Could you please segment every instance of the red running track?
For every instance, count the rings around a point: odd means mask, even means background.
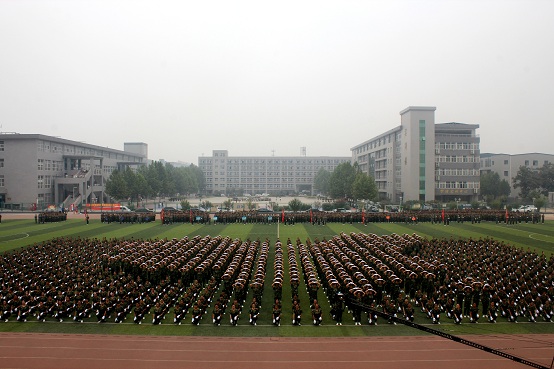
[[[528,368],[524,365],[459,343],[433,336],[401,337],[283,338],[198,337],[83,335],[11,333],[0,333],[0,368],[57,369],[91,368],[114,369],[126,368],[147,369],[159,368],[168,369],[176,368],[215,369],[285,368],[322,369],[392,368],[431,369],[435,368],[492,369]],[[554,354],[554,335],[528,335],[510,336],[501,335],[463,337],[519,357],[550,367]]]

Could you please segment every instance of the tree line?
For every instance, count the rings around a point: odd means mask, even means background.
[[[114,170],[106,183],[106,193],[112,197],[119,200],[127,199],[130,203],[143,201],[148,198],[161,197],[168,197],[196,193],[205,188],[205,178],[203,173],[199,167],[192,165],[185,167],[175,167],[171,164],[154,161],[150,165],[139,167],[136,171],[128,167],[124,171]]]
[[[549,192],[554,192],[554,163],[545,163],[543,166],[537,169],[524,166],[521,166],[512,181],[514,188],[519,189],[519,196],[523,202],[532,203],[538,208],[544,207]],[[505,179],[500,179],[499,173],[493,172],[482,173],[480,180],[480,192],[487,202],[494,205],[501,205],[507,203],[511,190],[510,182]]]
[[[319,193],[327,195],[334,199],[350,199],[354,201],[359,200],[363,200],[378,201],[378,190],[374,178],[361,171],[357,163],[352,164],[347,162],[337,166],[332,173],[322,168],[318,172],[314,178],[314,187]]]

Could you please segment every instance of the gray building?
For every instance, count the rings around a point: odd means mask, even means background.
[[[235,157],[229,156],[227,150],[213,150],[212,157],[198,157],[199,168],[203,171],[206,181],[206,194],[228,194],[240,191],[251,194],[257,194],[284,195],[298,193],[314,194],[314,177],[321,168],[331,172],[341,163],[350,162],[350,157],[326,157],[295,156],[285,157],[261,156],[241,156]]]
[[[435,107],[411,106],[400,112],[401,125],[351,148],[353,162],[357,162],[362,171],[374,177],[378,188],[380,198],[389,200],[396,203],[411,200],[427,201],[436,200],[443,202],[453,201],[468,202],[477,200],[479,192],[479,146],[480,140],[476,132],[479,126],[475,124],[453,123],[435,124]]]
[[[501,180],[504,179],[510,184],[511,188],[510,197],[514,198],[519,197],[519,190],[514,187],[513,181],[516,176],[519,169],[523,166],[533,170],[537,170],[545,164],[550,163],[554,163],[554,155],[541,153],[530,153],[510,155],[511,154],[505,154],[483,153],[481,156],[481,164],[480,169],[482,173],[491,172],[495,172],[499,174]]]
[[[21,210],[43,209],[51,205],[58,207],[62,205],[66,208],[88,204],[105,202],[109,200],[104,192],[105,184],[113,170],[147,164],[147,143],[131,143],[132,151],[122,151],[40,134],[11,134],[2,133],[0,137],[0,207]]]

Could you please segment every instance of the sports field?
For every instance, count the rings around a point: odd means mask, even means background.
[[[92,218],[87,225],[82,215],[76,214],[65,222],[37,224],[31,219],[4,216],[0,230],[0,252],[11,251],[58,237],[110,239],[116,238],[152,240],[200,236],[228,236],[233,239],[269,240],[270,246],[275,243],[278,233],[281,240],[302,240],[329,239],[340,233],[364,233],[382,235],[394,233],[401,235],[415,233],[429,239],[434,238],[456,239],[461,238],[492,238],[539,254],[544,253],[549,257],[554,251],[554,221],[547,221],[543,224],[523,224],[509,225],[483,222],[478,224],[452,222],[449,226],[428,223],[410,224],[381,223],[364,225],[356,224],[328,223],[324,226],[297,223],[293,226],[258,224],[202,225],[181,224],[161,225],[160,221],[142,224],[101,223],[99,219]],[[299,328],[285,323],[277,329],[271,325],[271,315],[262,313],[256,329],[249,328],[246,308],[240,322],[246,326],[239,331],[226,324],[215,328],[205,316],[200,326],[163,324],[159,326],[126,324],[57,324],[53,322],[46,324],[20,324],[14,323],[0,324],[0,330],[41,332],[133,334],[186,335],[288,336],[387,335],[408,335],[419,334],[412,329],[404,326],[392,327],[385,325],[360,327],[352,325],[351,315],[345,314],[346,325],[339,329],[333,325],[328,314],[331,308],[328,302],[320,297],[325,320],[329,323],[316,328],[308,324]],[[499,321],[497,325],[450,325],[449,330],[452,334],[507,333],[554,333],[554,324],[511,324]],[[270,305],[273,292],[269,281],[265,287],[263,304]],[[309,300],[305,289],[300,289],[299,296],[304,305]],[[426,318],[416,310],[416,321],[426,324]],[[286,303],[282,312],[288,322],[290,307]],[[286,284],[283,288],[283,296],[290,296],[289,288]],[[268,270],[273,264],[273,253],[268,261]],[[310,311],[307,304],[303,311]],[[92,318],[89,323],[96,322]]]
[[[179,224],[161,225],[159,220],[151,223],[135,224],[102,223],[93,215],[88,226],[82,214],[70,214],[68,221],[55,223],[36,224],[29,214],[15,214],[3,213],[3,219],[0,225],[0,253],[58,237],[107,238],[124,238],[147,239],[180,238],[185,236],[206,235],[215,236],[219,235],[245,239],[269,238],[272,243],[276,240],[278,233],[281,240],[300,238],[304,242],[307,238],[313,239],[329,238],[340,233],[360,232],[381,235],[392,234],[416,233],[427,238],[483,238],[490,237],[514,246],[549,255],[554,254],[554,221],[548,220],[543,224],[520,223],[515,225],[497,224],[493,222],[484,222],[477,224],[451,222],[449,226],[427,223],[412,224],[394,223],[371,223],[367,225],[355,224],[328,223],[324,226],[298,223],[293,226],[255,224],[201,225]]]
[[[378,325],[354,325],[352,313],[345,311],[343,326],[336,326],[328,313],[332,307],[321,290],[319,297],[324,315],[322,326],[314,326],[308,320],[301,326],[293,326],[290,321],[291,309],[287,296],[291,296],[290,286],[283,284],[283,323],[279,328],[272,324],[270,310],[273,292],[269,281],[264,288],[261,313],[257,326],[248,325],[248,308],[243,310],[237,327],[227,322],[215,327],[208,312],[198,326],[192,325],[188,317],[181,325],[172,324],[172,314],[160,325],[153,325],[149,322],[139,325],[126,321],[118,325],[111,320],[99,325],[93,316],[80,324],[71,320],[61,323],[51,318],[41,323],[32,318],[26,323],[16,322],[14,318],[7,323],[0,323],[1,339],[0,356],[17,367],[70,367],[76,363],[88,362],[87,367],[120,367],[124,365],[146,365],[150,367],[193,365],[207,367],[256,367],[265,363],[267,367],[279,367],[277,360],[283,359],[283,364],[303,363],[302,367],[322,367],[326,361],[333,367],[365,367],[370,364],[385,367],[403,367],[416,350],[419,354],[430,353],[419,363],[428,367],[447,365],[466,367],[467,360],[472,360],[474,367],[506,367],[508,362],[486,355],[481,358],[474,349],[457,358],[452,351],[442,351],[446,356],[440,360],[432,347],[423,350],[413,336],[429,337],[428,334],[401,324],[391,325],[381,320]],[[414,224],[381,223],[364,225],[356,224],[328,223],[324,226],[298,223],[293,226],[258,224],[202,225],[181,224],[161,225],[160,221],[142,224],[105,224],[93,216],[87,225],[82,215],[74,214],[65,222],[38,224],[29,216],[4,216],[0,225],[0,252],[15,252],[30,245],[60,237],[70,238],[155,240],[200,236],[227,236],[233,239],[267,240],[273,246],[278,237],[283,241],[289,238],[303,242],[328,239],[342,232],[383,235],[396,234],[417,234],[428,239],[492,238],[510,245],[550,257],[554,252],[554,221],[548,220],[543,224],[455,223],[448,225],[424,223]],[[539,320],[535,324],[523,319],[517,325],[500,318],[496,324],[486,323],[457,325],[445,318],[440,326],[434,326],[422,312],[416,309],[415,322],[455,336],[473,337],[473,341],[491,345],[491,337],[503,337],[495,348],[547,365],[553,349],[554,324]],[[168,337],[182,336],[183,339],[204,336],[200,343],[211,337],[217,340],[210,345],[226,359],[204,359],[201,348],[191,356],[175,359],[172,355],[187,349],[166,349],[163,345],[155,350],[153,341],[147,360],[138,361],[132,356],[123,360],[116,357],[132,353],[129,348],[121,348],[113,359],[104,360],[89,355],[86,351],[102,349],[93,348],[91,342],[104,343],[103,334],[125,341],[120,335],[153,336],[167,341]],[[291,340],[305,338],[308,345],[317,345],[316,337],[344,339],[352,354],[363,356],[348,361],[333,354],[333,359],[321,359],[320,354],[310,348],[298,348],[300,357],[293,359],[297,349],[277,348],[276,342],[291,345]],[[356,339],[382,339],[386,336],[397,341],[407,350],[381,359],[363,347],[356,348]],[[39,343],[39,339],[51,337],[57,341],[59,336],[44,336],[40,333],[70,335],[72,343],[60,347],[62,352],[42,355],[36,352],[49,347],[50,343]],[[225,336],[233,340],[259,337],[258,346],[228,352]],[[305,288],[299,288],[299,297],[305,312],[310,312],[308,293]],[[337,347],[338,342],[321,341],[323,352],[332,353],[331,347]],[[270,354],[261,348],[263,343],[274,348],[276,359],[268,359]],[[400,337],[417,344],[413,349],[399,342]],[[270,252],[268,260],[268,277],[274,261],[274,252]],[[30,350],[16,351],[21,345],[13,343],[20,339]],[[255,351],[258,359],[250,359],[247,353]],[[525,352],[519,349],[529,348],[531,343],[537,347]],[[370,340],[363,345],[376,346]],[[71,352],[80,353],[79,358],[72,356]],[[250,301],[252,297],[250,292],[245,300]]]

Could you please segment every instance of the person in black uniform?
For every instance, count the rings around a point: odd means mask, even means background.
[[[185,317],[186,311],[186,307],[185,302],[182,298],[177,304],[174,309],[174,323],[180,325],[182,321]]]
[[[371,325],[377,325],[377,320],[378,316],[375,309],[376,309],[375,303],[373,300],[370,305],[370,309],[367,314],[368,316],[368,324]]]
[[[256,303],[256,302],[253,301],[250,307],[249,314],[249,320],[250,324],[255,326],[257,325],[257,321],[259,314],[260,313],[259,308]]]
[[[300,326],[301,324],[302,310],[297,300],[296,299],[293,303],[292,311],[292,324],[295,325]]]
[[[410,302],[409,304],[409,301],[407,305],[403,307],[403,312],[404,316],[407,321],[414,322],[414,310]]]
[[[217,302],[214,307],[212,315],[212,320],[213,324],[219,326],[221,322],[223,313],[223,311],[219,302]]]
[[[436,303],[435,303],[430,313],[433,325],[434,324],[440,324],[440,315],[441,311],[439,305]]]
[[[230,323],[234,326],[236,326],[237,325],[240,312],[235,303],[233,303],[230,309],[230,313],[229,311],[230,317]]]
[[[274,325],[279,326],[280,326],[281,311],[281,307],[278,299],[276,299],[276,303],[274,304],[272,314],[273,318],[272,321]]]
[[[473,323],[478,323],[479,315],[478,309],[478,305],[474,302],[470,308],[469,314],[470,322]]]
[[[462,322],[463,315],[462,310],[460,304],[456,304],[456,305],[452,313],[455,324],[461,324]]]
[[[312,314],[313,324],[317,326],[321,325],[322,321],[322,310],[317,300],[314,300],[312,311]]]
[[[163,308],[159,302],[157,302],[154,308],[153,317],[152,323],[156,325],[161,324],[164,317],[163,311],[164,312]]]
[[[197,302],[193,305],[193,309],[191,313],[191,321],[193,325],[199,325],[202,317],[202,311],[199,306]]]
[[[342,317],[344,309],[344,303],[343,294],[339,291],[336,295],[334,303],[332,309],[332,316],[335,321],[336,321],[336,325],[342,325]]]
[[[493,301],[491,301],[489,306],[488,313],[488,321],[491,323],[496,323],[497,315],[498,317],[497,307],[496,303]]]
[[[355,292],[355,299],[352,301],[351,308],[355,325],[361,325],[361,317],[362,309],[360,305],[362,303],[361,296],[363,295],[363,291],[362,290],[358,290],[356,291]]]

